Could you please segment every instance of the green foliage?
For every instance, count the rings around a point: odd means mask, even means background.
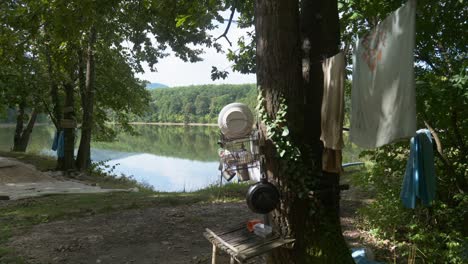
[[[298,146],[294,144],[290,134],[286,119],[288,108],[284,97],[279,97],[279,108],[274,118],[268,115],[265,106],[265,100],[260,92],[259,92],[257,109],[259,117],[262,122],[266,127],[267,137],[275,146],[277,155],[280,157],[280,172],[291,191],[300,198],[304,198],[307,197],[314,186],[314,179],[310,177],[312,169],[304,164],[303,159],[303,154]]]
[[[237,85],[223,84],[221,85],[200,85],[194,86],[178,87],[167,89],[160,89],[151,91],[152,99],[149,111],[145,113],[141,119],[135,117],[134,121],[157,122],[197,123],[216,123],[219,113],[224,106],[230,103],[237,102],[246,103],[253,110],[255,106],[256,89],[254,84],[245,84]]]
[[[433,263],[465,263],[463,257],[467,244],[466,227],[464,223],[468,206],[468,196],[455,192],[451,177],[444,173],[444,169],[439,162],[437,163],[438,189],[439,189],[437,199],[431,207],[425,208],[420,206],[413,210],[407,209],[402,206],[399,197],[409,151],[405,143],[400,143],[383,147],[377,150],[364,152],[375,163],[369,167],[368,173],[360,174],[355,174],[355,182],[359,182],[363,186],[376,195],[375,200],[370,206],[361,210],[364,218],[361,226],[379,238],[391,240],[395,245],[400,258],[406,257],[413,246],[417,248],[417,256],[418,262]]]
[[[417,7],[415,60],[417,116],[419,127],[425,127],[424,121],[434,128],[441,142],[443,155],[436,153],[435,157],[437,181],[437,193],[436,200],[430,208],[419,207],[414,210],[402,208],[399,196],[409,152],[409,142],[398,143],[362,153],[370,159],[372,165],[366,174],[357,174],[356,181],[376,193],[375,202],[362,211],[363,227],[371,232],[379,238],[391,240],[395,245],[400,257],[407,256],[412,248],[416,249],[416,263],[467,263],[466,251],[468,247],[468,234],[466,230],[467,205],[468,147],[467,149],[468,136],[465,132],[468,128],[468,111],[466,107],[468,102],[467,61],[466,38],[460,36],[457,32],[464,23],[468,14],[468,8],[459,1],[430,1],[420,0]],[[382,19],[390,12],[399,7],[402,1],[342,1],[343,23],[350,23],[343,32],[345,41],[353,39],[351,35],[363,33]]]

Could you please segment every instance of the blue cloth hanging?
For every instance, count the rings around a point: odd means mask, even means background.
[[[58,140],[60,132],[57,131],[54,136],[53,143],[51,149],[54,151],[58,150],[57,149],[58,144]]]
[[[411,139],[410,146],[410,155],[407,164],[400,197],[405,207],[414,209],[416,206],[416,199],[419,198],[424,206],[430,206],[431,202],[435,199],[436,187],[436,179],[434,161],[432,139],[430,131],[426,129],[421,129],[416,131],[416,135]]]
[[[56,151],[57,149],[57,155],[59,158],[63,158],[64,156],[64,132],[62,131],[60,131],[57,141],[57,146]]]

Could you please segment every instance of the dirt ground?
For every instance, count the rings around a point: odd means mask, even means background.
[[[136,263],[140,264],[159,263],[175,264],[180,263],[208,263],[211,256],[211,245],[202,235],[206,227],[212,227],[241,222],[255,216],[251,214],[243,203],[223,203],[173,207],[151,208],[125,211],[87,217],[70,221],[59,221],[36,226],[27,234],[15,237],[9,244],[13,248],[30,263]]]
[[[185,263],[211,263],[211,245],[202,235],[206,227],[217,227],[237,224],[253,218],[262,218],[250,212],[244,202],[238,203],[224,203],[196,204],[188,206],[164,207],[154,207],[142,209],[135,209],[104,214],[92,215],[74,220],[58,221],[37,225],[24,234],[13,236],[6,246],[14,249],[16,253],[24,258],[27,263],[77,263],[135,263],[139,264],[152,263],[172,264]],[[342,210],[341,218],[344,235],[351,247],[359,247],[366,244],[362,233],[356,229],[355,223],[356,215],[356,209],[363,205],[363,193],[351,191],[344,192],[341,206]],[[224,257],[219,263],[228,263],[228,259]],[[263,259],[257,259],[252,263],[262,263]],[[3,201],[9,203],[22,203],[18,201]]]
[[[61,172],[48,171],[50,172],[44,172],[38,171],[34,166],[19,161],[15,159],[0,157],[0,195],[2,201],[6,198],[10,200],[15,200],[30,197],[41,196],[51,194],[74,193],[95,193],[117,191],[128,191],[130,190],[116,189],[103,189],[97,186],[93,186],[68,178],[63,178]]]

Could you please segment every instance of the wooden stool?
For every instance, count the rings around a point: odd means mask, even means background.
[[[278,247],[294,242],[294,239],[284,239],[279,236],[274,234],[266,238],[263,238],[248,231],[245,223],[231,228],[210,229],[206,228],[204,235],[213,245],[212,252],[212,264],[216,264],[216,253],[218,248],[227,253],[230,257],[230,263],[233,264],[237,262],[241,264],[252,258],[268,252]]]

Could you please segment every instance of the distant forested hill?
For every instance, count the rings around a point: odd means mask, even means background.
[[[146,86],[147,89],[150,90],[161,88],[168,88],[168,86],[164,84],[160,83],[148,83]]]
[[[151,90],[152,100],[148,112],[141,118],[136,119],[135,121],[154,122],[179,122],[192,123],[196,122],[203,123],[216,123],[219,111],[226,105],[233,102],[242,102],[247,104],[254,111],[256,103],[256,94],[257,92],[255,84],[246,84],[238,85],[225,84],[221,85],[201,85],[180,87],[176,87],[168,89],[159,89]]]

